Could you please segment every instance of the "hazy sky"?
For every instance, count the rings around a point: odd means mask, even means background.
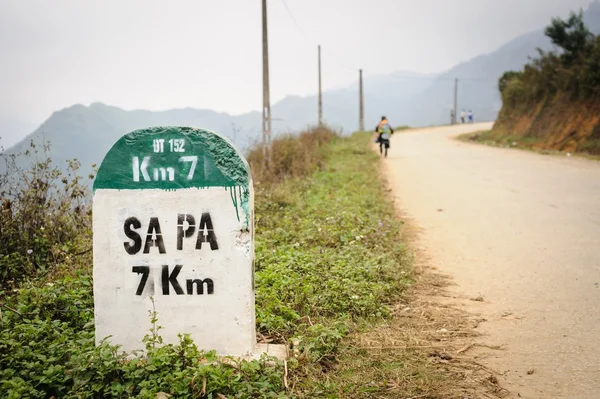
[[[261,0],[0,0],[0,114],[39,123],[54,111],[73,104],[99,101],[129,109],[140,108],[156,110],[188,106],[237,113],[260,109],[262,103]],[[438,72],[482,53],[489,52],[516,36],[546,26],[552,16],[567,16],[569,10],[587,6],[592,0],[268,0],[269,14],[271,85],[273,102],[289,94],[310,94],[316,91],[316,44],[323,46],[323,83],[325,89],[344,86],[356,80],[358,68],[364,68],[366,76],[399,70]]]

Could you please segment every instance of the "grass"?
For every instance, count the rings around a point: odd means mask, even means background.
[[[392,307],[409,283],[410,265],[405,246],[400,240],[401,223],[394,218],[394,208],[384,198],[377,167],[378,157],[368,149],[369,133],[336,140],[327,147],[327,161],[323,169],[313,174],[310,179],[290,179],[273,190],[259,194],[258,209],[257,234],[257,316],[261,333],[270,338],[282,337],[292,342],[298,361],[298,367],[292,377],[295,394],[301,397],[337,396],[343,388],[343,381],[334,385],[327,383],[331,371],[338,367],[338,353],[348,344],[345,338],[368,325],[390,319]]]
[[[509,148],[530,149],[538,142],[535,138],[520,138],[506,137],[498,138],[494,135],[492,130],[484,130],[486,131],[481,131],[463,134],[457,137],[460,140],[470,142],[475,142],[492,146]]]
[[[551,150],[543,149],[538,147],[539,142],[536,138],[526,137],[514,137],[508,136],[500,138],[495,137],[492,130],[478,132],[466,133],[455,138],[461,141],[482,144],[495,147],[506,148],[513,148],[521,150],[529,151],[544,155],[565,156],[573,156],[586,159],[600,161],[600,155],[593,155],[584,152],[570,153],[562,151]]]

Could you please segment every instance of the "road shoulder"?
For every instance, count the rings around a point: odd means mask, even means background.
[[[361,343],[370,347],[375,357],[373,361],[389,358],[394,352],[403,352],[397,357],[410,358],[410,352],[426,352],[429,359],[429,365],[440,377],[439,381],[430,385],[428,394],[433,397],[454,398],[504,398],[511,397],[509,392],[502,386],[500,374],[479,361],[478,357],[482,352],[497,351],[501,347],[485,344],[485,338],[478,328],[485,319],[467,305],[471,302],[480,302],[482,298],[465,298],[457,294],[452,276],[442,273],[436,266],[436,261],[422,240],[422,236],[425,232],[411,216],[402,208],[401,193],[395,193],[389,183],[390,165],[382,159],[380,163],[380,174],[389,195],[390,202],[394,204],[396,215],[404,224],[403,240],[407,243],[414,259],[414,284],[403,302],[397,304],[390,324],[374,330],[371,334],[361,338]]]

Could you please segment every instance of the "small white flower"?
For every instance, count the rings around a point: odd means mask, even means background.
[[[34,252],[33,251],[32,249],[28,249],[27,252],[28,255],[30,255]]]

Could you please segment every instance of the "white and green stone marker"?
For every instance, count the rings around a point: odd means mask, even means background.
[[[94,289],[96,342],[108,337],[110,343],[121,345],[122,351],[144,349],[143,338],[151,328],[149,312],[153,310],[152,297],[158,317],[159,333],[166,343],[178,343],[177,333],[189,333],[199,348],[236,356],[253,355],[256,346],[253,274],[254,253],[253,188],[248,163],[229,141],[212,132],[186,127],[156,127],[132,132],[118,140],[104,158],[94,184],[93,213]]]

